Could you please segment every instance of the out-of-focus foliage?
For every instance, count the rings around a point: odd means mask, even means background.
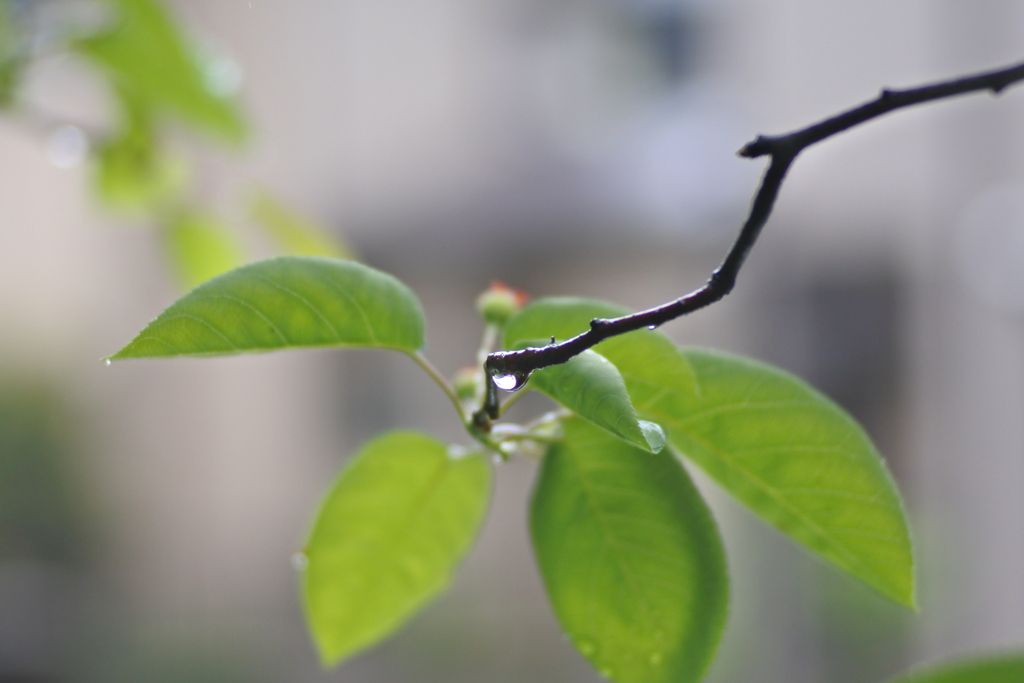
[[[11,14],[9,3],[4,2],[0,4],[0,109],[11,105],[21,66],[24,60],[19,49],[18,38]]]
[[[252,218],[278,246],[283,253],[300,256],[321,256],[345,259],[358,259],[355,250],[345,242],[329,234],[320,226],[301,215],[265,189],[260,189],[253,192],[250,199],[249,210]]]
[[[165,236],[168,255],[179,280],[186,289],[191,289],[208,280],[241,265],[245,260],[245,252],[235,233],[214,216],[195,212],[183,212],[172,219],[165,231]]]
[[[175,129],[184,128],[235,148],[248,138],[247,126],[235,96],[241,72],[230,60],[215,57],[187,35],[161,0],[98,0],[95,6],[105,11],[87,21],[73,11],[75,3],[13,2],[0,0],[0,109],[8,109],[29,120],[38,115],[45,126],[52,127],[51,115],[20,99],[21,76],[34,60],[69,53],[91,65],[101,77],[115,105],[113,120],[101,131],[81,126],[64,125],[79,135],[81,149],[91,150],[95,195],[105,207],[140,219],[160,230],[174,274],[187,289],[250,260],[241,238],[195,194],[186,150],[171,141],[180,137]],[[264,190],[255,195],[248,208],[251,216],[280,253],[353,258],[355,251]]]
[[[226,93],[217,91],[208,75],[214,66],[211,60],[202,58],[160,3],[153,0],[107,0],[113,16],[100,32],[73,40],[70,47],[100,69],[109,79],[112,94],[118,102],[121,115],[114,130],[99,146],[96,183],[99,196],[111,207],[159,216],[185,201],[188,176],[184,161],[168,150],[163,140],[165,125],[179,121],[194,129],[212,134],[223,141],[238,145],[245,137],[245,127],[239,107]],[[195,249],[212,242],[194,243]],[[197,256],[189,260],[202,261],[205,257]]]
[[[159,144],[151,115],[145,106],[122,92],[123,114],[124,120],[116,133],[99,147],[96,186],[99,196],[111,207],[144,214],[149,211],[170,206],[183,189],[187,179],[185,163]]]
[[[211,88],[205,69],[210,68],[199,59],[161,4],[153,0],[108,0],[116,15],[110,27],[100,33],[80,39],[75,45],[78,51],[109,71],[113,83],[119,92],[127,94],[132,101],[131,108],[141,107],[158,115],[171,114],[192,125],[232,142],[240,142],[246,134],[242,116],[233,102]]]
[[[937,667],[929,667],[903,675],[889,681],[889,683],[1019,683],[1024,680],[1024,654],[1017,653],[1000,656],[955,663]]]
[[[64,439],[68,417],[63,407],[42,385],[4,377],[0,382],[0,560],[30,560],[68,564],[83,561],[85,525],[82,495]]]

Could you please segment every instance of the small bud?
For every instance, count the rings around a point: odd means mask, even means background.
[[[510,318],[524,306],[529,299],[528,295],[521,291],[512,288],[500,282],[493,282],[489,288],[477,298],[477,309],[485,321],[489,324],[500,326],[504,326]]]
[[[464,367],[457,372],[454,378],[454,389],[456,394],[460,401],[466,402],[473,401],[476,397],[478,387],[482,378],[482,373],[479,368],[473,367]]]

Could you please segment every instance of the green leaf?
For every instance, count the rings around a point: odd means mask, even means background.
[[[663,412],[660,404],[650,404],[645,412],[667,428],[671,444],[769,523],[899,603],[914,607],[914,563],[908,528],[896,486],[877,451],[860,426],[833,402],[794,376],[764,364],[723,353],[701,350],[683,351],[697,374],[700,394],[687,394],[666,384],[666,390],[676,392],[673,412]]]
[[[253,194],[250,204],[250,214],[257,224],[272,238],[277,242],[285,253],[296,255],[321,256],[348,259],[357,259],[354,250],[348,245],[334,237],[321,227],[299,215],[265,190],[259,190]]]
[[[270,351],[279,349],[330,346],[351,346],[387,348],[413,353],[424,345],[424,325],[421,307],[415,295],[394,277],[356,262],[316,257],[296,257],[288,256],[252,263],[210,280],[182,297],[157,317],[133,341],[109,359],[181,356],[205,356]]]
[[[719,353],[676,349],[667,339],[653,332],[641,331],[618,336],[594,347],[620,369],[637,414],[660,424],[669,434],[669,442],[759,515],[790,536],[901,604],[914,605],[913,555],[906,521],[895,485],[873,445],[855,421],[833,403],[797,378],[762,364]],[[599,302],[569,298],[538,300],[509,322],[505,336],[506,347],[523,338],[567,338],[588,328],[591,317],[618,317],[624,310]]]
[[[17,51],[18,35],[18,31],[12,16],[10,3],[0,3],[0,60],[8,59]]]
[[[14,101],[15,92],[23,70],[27,62],[24,52],[24,48],[19,39],[19,29],[11,15],[10,3],[0,2],[0,108],[10,107]]]
[[[890,680],[889,683],[1019,683],[1024,680],[1024,654],[1015,653],[1005,655],[949,664],[943,666],[913,671]]]
[[[445,445],[428,436],[412,432],[390,432],[365,445],[340,476],[323,503],[306,546],[303,591],[308,619],[324,664],[332,665],[388,636],[448,585],[454,571],[472,544],[484,518],[491,490],[491,470],[481,454],[452,458]]]
[[[624,380],[634,407],[641,413],[649,407],[658,407],[660,412],[677,412],[678,402],[675,392],[691,395],[696,391],[696,376],[685,357],[670,340],[660,333],[648,330],[640,330],[606,340],[593,349],[612,362],[618,369]],[[540,299],[532,303],[510,320],[505,329],[504,343],[506,348],[514,348],[524,340],[549,339],[553,336],[560,342],[588,330],[590,319],[617,317],[627,314],[626,310],[614,305],[594,300],[564,297]],[[673,389],[666,392],[666,386]]]
[[[630,401],[623,378],[613,364],[595,352],[587,350],[563,364],[545,368],[534,373],[530,379],[531,386],[537,389],[589,421],[636,445],[656,453],[665,446],[665,434],[657,424],[639,420]]]
[[[175,23],[160,4],[154,0],[107,0],[117,11],[117,20],[106,32],[79,40],[75,46],[78,51],[103,67],[111,74],[117,89],[131,91],[133,95],[159,110],[170,112],[197,126],[235,142],[242,140],[245,131],[241,116],[232,101],[217,94],[209,87],[203,63],[190,48]]]
[[[559,621],[580,652],[604,675],[619,683],[685,683],[699,680],[714,656],[727,616],[728,582],[721,540],[710,512],[678,460],[668,450],[654,455],[636,448],[576,418],[566,422],[564,439],[550,448],[544,459],[532,499],[530,525],[534,547],[546,588]]]
[[[188,290],[245,262],[244,249],[235,234],[213,216],[192,212],[179,215],[168,226],[165,232],[165,239],[169,256],[182,284]]]
[[[166,205],[183,187],[187,174],[185,166],[181,160],[168,155],[155,138],[148,110],[141,104],[122,92],[125,120],[120,131],[102,145],[98,151],[98,164],[95,182],[97,194],[106,204],[114,208],[136,212],[144,212]]]

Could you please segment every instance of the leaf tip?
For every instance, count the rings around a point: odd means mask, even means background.
[[[920,613],[920,604],[918,599],[916,582],[913,572],[906,582],[896,582],[890,581],[885,583],[870,581],[867,582],[872,588],[885,597],[900,605],[909,609],[915,613]]]
[[[119,361],[132,358],[130,351],[135,342],[131,342],[114,353],[100,359],[106,365],[111,365],[113,361]]]
[[[325,643],[318,637],[314,635],[317,650],[320,663],[324,670],[329,670],[334,668],[339,665],[344,658],[345,653]]]
[[[902,579],[888,590],[882,592],[896,603],[911,610],[918,615],[921,610],[918,593],[918,587],[914,549],[912,541],[908,535],[908,561]]]
[[[309,592],[308,575],[304,571],[300,582],[307,624],[320,665],[325,670],[331,670],[343,662],[354,650],[350,647],[346,648],[344,644],[334,637],[329,625],[325,623],[317,616],[314,598]],[[302,553],[306,553],[305,548]]]
[[[905,600],[900,602],[911,610],[916,614],[920,614],[921,610],[916,588],[916,584],[911,587],[911,589]]]

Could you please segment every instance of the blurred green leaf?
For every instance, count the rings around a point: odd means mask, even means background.
[[[59,393],[52,390],[45,377],[33,375],[18,377],[4,373],[0,378],[0,567],[11,561],[40,561],[74,565],[88,560],[90,515],[80,470],[76,467],[82,455],[80,441],[70,438],[75,417],[67,411]]]
[[[117,13],[115,22],[109,30],[79,40],[74,46],[79,52],[108,70],[118,90],[128,91],[158,112],[169,112],[196,126],[234,142],[242,141],[245,131],[241,115],[232,101],[215,93],[209,86],[204,66],[163,6],[154,0],[106,0]]]
[[[169,257],[180,281],[186,289],[190,289],[245,262],[244,250],[236,235],[215,217],[200,213],[184,212],[171,221],[165,230],[165,240]]]
[[[25,61],[20,49],[17,28],[11,15],[11,8],[9,2],[0,2],[0,108],[8,107],[13,103],[15,90]]]
[[[559,621],[580,652],[605,676],[619,683],[685,683],[699,680],[713,657],[725,625],[728,602],[728,580],[721,540],[710,512],[680,463],[668,450],[656,455],[636,448],[576,418],[565,423],[564,440],[550,448],[543,461],[531,504],[530,529],[543,580]]]
[[[917,670],[891,679],[888,683],[1021,683],[1024,679],[1024,654],[1016,653],[965,661]]]
[[[321,507],[305,551],[303,587],[307,616],[324,663],[330,665],[387,637],[447,586],[457,566],[469,549],[484,519],[491,491],[491,470],[481,454],[453,458],[445,445],[428,436],[412,432],[390,432],[367,444],[344,470]]]
[[[696,392],[696,377],[686,358],[673,343],[660,333],[648,330],[639,330],[607,340],[596,346],[594,350],[611,361],[617,367],[625,382],[634,406],[638,412],[655,408],[662,413],[676,413],[682,407],[680,393],[685,397]],[[617,317],[627,314],[626,309],[600,301],[578,298],[560,297],[540,299],[532,303],[510,320],[505,329],[504,342],[506,348],[514,348],[524,340],[549,340],[553,335],[559,342],[568,339],[589,329],[590,319]]]
[[[269,351],[279,349],[330,346],[355,346],[393,349],[413,353],[423,347],[425,323],[417,296],[394,277],[355,262],[324,258],[285,256],[245,265],[200,285],[166,309],[131,342],[109,359],[181,356],[206,356]]]
[[[538,370],[530,377],[530,385],[586,419],[635,445],[656,453],[665,446],[665,434],[658,425],[638,419],[630,400],[622,376],[612,363],[595,352],[587,350],[566,363]]]
[[[14,51],[16,43],[16,34],[10,4],[7,2],[0,2],[0,59],[8,58]]]
[[[122,91],[120,95],[124,110],[124,119],[120,131],[99,147],[96,177],[96,189],[100,199],[113,208],[136,212],[145,212],[159,209],[170,202],[183,187],[187,174],[184,162],[169,155],[158,143],[145,105]]]
[[[683,351],[698,375],[699,394],[678,393],[677,409],[667,413],[652,405],[645,412],[668,428],[671,444],[766,521],[899,603],[914,607],[914,561],[907,523],[896,487],[884,463],[862,428],[833,402],[797,378],[765,364],[719,352],[689,349]]]
[[[254,220],[280,247],[285,253],[295,255],[322,256],[357,260],[354,250],[319,226],[299,215],[265,190],[259,190],[253,193],[250,204],[250,214]]]

